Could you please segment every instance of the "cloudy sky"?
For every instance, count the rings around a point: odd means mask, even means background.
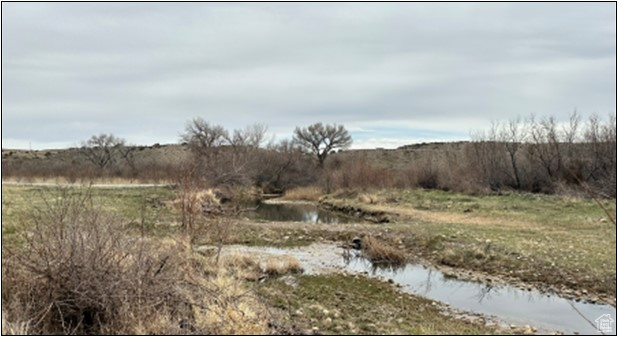
[[[276,139],[290,137],[294,127],[319,122],[345,124],[354,138],[353,148],[395,147],[420,141],[467,140],[471,131],[488,127],[491,121],[531,115],[553,115],[563,121],[575,108],[584,115],[616,113],[616,4],[612,3],[304,3],[84,3],[2,3],[2,148],[54,148],[74,146],[96,133],[113,133],[134,144],[177,143],[186,122],[196,116],[232,129],[255,123],[265,123]]]

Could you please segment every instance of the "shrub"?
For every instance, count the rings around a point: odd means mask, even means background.
[[[260,304],[248,294],[240,282],[224,270],[217,269],[212,261],[192,251],[187,239],[159,240],[131,236],[123,230],[122,222],[94,207],[89,194],[65,190],[56,199],[47,202],[47,207],[33,215],[29,225],[31,230],[24,234],[24,245],[3,254],[2,303],[7,312],[3,320],[3,332],[6,322],[29,322],[28,332],[36,334],[179,334],[266,333],[268,327]]]

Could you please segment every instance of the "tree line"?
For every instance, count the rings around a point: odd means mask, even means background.
[[[203,186],[254,186],[268,193],[280,192],[296,186],[318,185],[327,191],[342,188],[397,188],[418,187],[435,188],[471,193],[490,193],[507,189],[543,193],[562,193],[566,189],[580,189],[584,186],[606,197],[616,197],[616,116],[611,113],[606,120],[595,114],[584,120],[577,113],[573,113],[568,122],[560,123],[552,116],[520,118],[492,123],[489,129],[473,132],[471,141],[460,147],[452,146],[445,150],[416,156],[414,161],[406,166],[385,164],[378,158],[362,158],[358,156],[329,156],[336,151],[349,148],[353,139],[343,125],[317,123],[304,127],[296,127],[291,138],[276,142],[267,138],[268,126],[256,124],[240,129],[230,130],[200,118],[189,120],[179,138],[185,152],[164,160],[165,156],[146,158],[141,154],[145,147],[127,144],[125,140],[110,134],[95,135],[81,143],[75,158],[43,167],[24,161],[17,163],[3,160],[3,175],[71,176],[75,179],[102,176],[136,179],[159,179],[179,182],[180,177],[197,181]]]

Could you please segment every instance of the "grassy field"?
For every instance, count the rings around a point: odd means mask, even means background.
[[[524,282],[543,288],[547,286],[582,297],[597,298],[612,304],[616,295],[616,227],[593,200],[538,195],[514,194],[486,196],[471,196],[439,191],[419,190],[386,190],[363,192],[340,192],[321,197],[324,207],[345,205],[370,212],[387,212],[394,221],[382,224],[363,222],[352,224],[308,224],[288,222],[262,222],[239,219],[225,243],[238,243],[254,245],[289,246],[303,245],[322,240],[345,241],[365,235],[376,237],[403,251],[410,257],[420,256],[436,264]],[[397,291],[392,285],[368,278],[343,275],[294,276],[296,284],[294,288],[277,278],[269,278],[263,283],[247,283],[274,312],[280,312],[275,332],[299,333],[311,331],[332,334],[473,334],[496,333],[493,327],[484,327],[483,322],[472,323],[447,317],[439,313],[440,309],[427,300]],[[121,219],[129,235],[143,230],[154,239],[165,239],[179,233],[179,214],[168,203],[176,198],[174,188],[161,187],[135,187],[131,188],[93,188],[89,190],[95,205],[114,214]],[[2,226],[3,248],[21,244],[19,234],[24,232],[34,211],[74,194],[84,194],[87,190],[82,187],[65,188],[2,185]],[[611,213],[616,214],[616,200],[603,201]],[[196,243],[209,243],[198,238]]]
[[[146,230],[152,234],[163,234],[169,232],[171,225],[175,224],[177,217],[173,209],[164,205],[175,198],[173,189],[164,187],[110,188],[63,187],[17,186],[10,186],[2,185],[2,230],[3,246],[10,244],[17,239],[17,233],[27,226],[32,216],[37,211],[52,206],[62,198],[66,198],[72,195],[83,195],[87,193],[91,193],[93,202],[97,207],[110,212],[121,218],[128,228],[137,228],[143,224]]]
[[[472,196],[433,190],[412,190],[385,190],[368,193],[336,193],[323,198],[323,203],[330,205],[344,205],[371,211],[382,211],[392,214],[396,221],[383,226],[396,232],[393,240],[399,240],[410,249],[440,264],[514,277],[529,282],[535,282],[568,287],[576,292],[591,291],[616,297],[616,227],[599,206],[592,200],[543,195],[519,194]],[[616,200],[603,200],[603,205],[612,214],[616,214]]]

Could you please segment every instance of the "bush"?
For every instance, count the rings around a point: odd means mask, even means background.
[[[2,300],[7,322],[29,322],[29,332],[37,334],[176,334],[265,333],[267,328],[260,304],[249,296],[238,280],[216,268],[210,260],[192,252],[186,240],[153,241],[144,237],[129,236],[123,229],[122,222],[102,212],[94,207],[89,193],[64,190],[60,196],[48,203],[46,208],[34,215],[29,223],[31,230],[24,234],[24,245],[3,254]]]

